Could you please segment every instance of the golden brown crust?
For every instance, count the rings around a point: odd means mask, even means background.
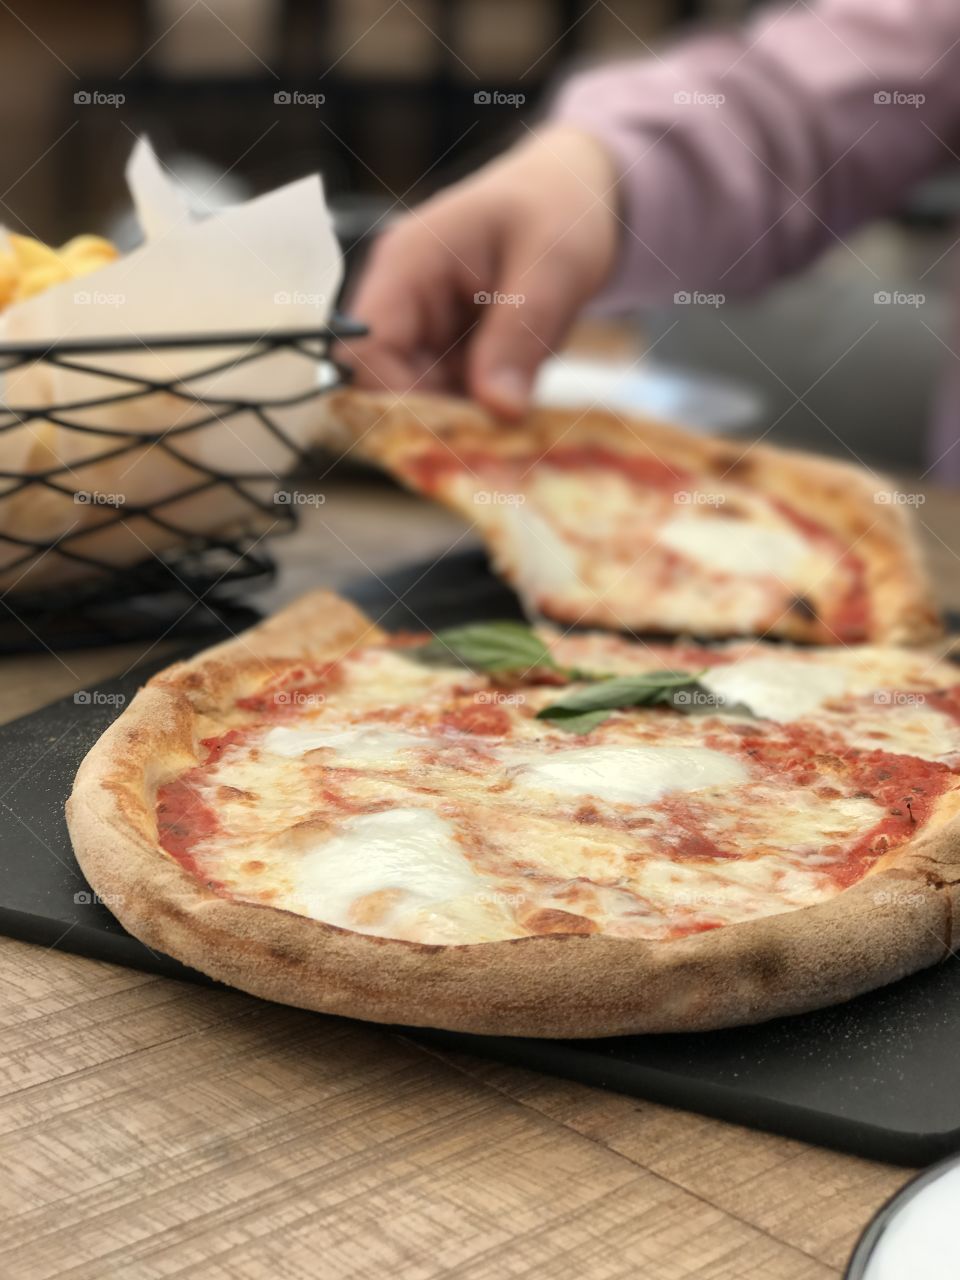
[[[596,410],[537,409],[517,424],[502,424],[468,401],[429,395],[398,396],[349,390],[330,398],[326,411],[328,437],[411,484],[408,460],[426,447],[440,443],[456,456],[478,449],[504,457],[540,454],[554,444],[603,444],[630,454],[652,457],[716,482],[730,476],[790,506],[825,528],[863,560],[873,617],[869,638],[873,641],[909,645],[925,643],[943,632],[934,596],[907,508],[891,499],[892,485],[851,464],[806,453],[700,435],[673,425]],[[483,508],[469,508],[441,488],[435,495],[478,524],[491,543],[497,566],[515,583],[516,570],[501,544],[495,520],[485,524]],[[836,642],[818,619],[792,609],[770,631],[796,641]],[[633,625],[622,606],[613,617],[577,608],[575,621],[588,625]],[[721,634],[699,626],[698,634]]]
[[[196,763],[199,739],[221,727],[236,696],[264,679],[264,670],[293,658],[329,660],[377,632],[351,605],[318,591],[259,627],[153,679],[96,744],[81,766],[68,807],[68,821],[77,856],[91,884],[135,937],[205,973],[264,998],[351,1017],[488,1034],[577,1037],[705,1029],[752,1022],[845,1000],[945,958],[952,945],[952,915],[960,880],[960,819],[952,816],[888,858],[868,878],[824,904],[721,928],[676,941],[648,942],[574,932],[463,946],[426,945],[359,934],[275,908],[226,899],[212,892],[159,848],[155,807],[156,788]]]

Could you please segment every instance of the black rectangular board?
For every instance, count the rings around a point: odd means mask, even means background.
[[[429,1030],[404,1033],[438,1046],[473,1053],[869,1157],[910,1165],[926,1164],[960,1148],[960,958],[840,1006],[755,1026],[700,1034],[645,1036],[587,1041],[552,1041],[474,1036]],[[73,856],[63,817],[63,805],[82,756],[141,683],[169,658],[93,688],[84,704],[67,697],[0,729],[0,931],[16,938],[176,978],[205,982],[210,980],[134,940],[90,892]],[[481,617],[520,616],[516,599],[487,572],[482,556],[470,553],[347,586],[346,593],[388,628],[438,628]]]

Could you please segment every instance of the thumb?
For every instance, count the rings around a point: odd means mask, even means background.
[[[508,263],[499,286],[478,309],[484,311],[468,348],[467,381],[471,394],[492,411],[505,417],[517,417],[527,410],[539,365],[562,343],[582,301],[581,289],[549,252],[536,262],[534,253],[526,253],[520,261]]]

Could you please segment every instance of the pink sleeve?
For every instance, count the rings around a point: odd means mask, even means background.
[[[620,264],[602,302],[612,308],[662,301],[681,290],[744,293],[798,267],[859,222],[890,210],[910,184],[960,153],[960,0],[824,0],[765,10],[749,25],[729,33],[696,35],[665,53],[584,73],[570,81],[558,96],[552,118],[583,128],[607,145],[622,173],[623,246]]]

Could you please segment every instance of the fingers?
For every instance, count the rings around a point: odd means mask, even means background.
[[[361,388],[369,390],[391,390],[402,393],[410,390],[415,383],[415,375],[408,359],[366,338],[361,338],[339,343],[335,352],[337,360],[348,367],[352,372],[354,382]]]
[[[501,279],[472,337],[467,366],[468,387],[471,394],[498,415],[515,419],[528,409],[536,376],[542,362],[561,346],[582,303],[590,292],[578,255],[550,243],[550,236],[530,236],[517,243],[505,265]]]
[[[545,232],[506,246],[506,258],[499,283],[491,290],[465,292],[474,282],[452,267],[432,245],[425,246],[437,261],[432,266],[421,259],[422,271],[411,275],[410,266],[418,262],[417,246],[397,238],[375,254],[351,305],[352,314],[371,327],[371,336],[343,345],[359,386],[375,389],[388,389],[401,394],[412,389],[468,392],[498,415],[515,419],[527,409],[539,365],[561,344],[588,291],[577,255],[554,246]]]
[[[386,233],[377,243],[365,268],[358,287],[347,306],[351,314],[370,328],[370,336],[343,343],[342,351],[359,385],[372,389],[390,389],[401,393],[410,390],[417,378],[415,354],[422,341],[423,320],[416,281],[410,278],[405,255],[394,247],[395,241],[388,238],[392,233]]]
[[[613,263],[617,224],[610,202],[612,162],[595,142],[576,132],[556,130],[518,148],[406,216],[379,239],[350,306],[355,316],[370,326],[371,336],[347,345],[360,384],[403,392],[415,388],[466,391],[500,416],[517,417],[527,409],[539,364],[562,343],[579,308],[598,289]]]

